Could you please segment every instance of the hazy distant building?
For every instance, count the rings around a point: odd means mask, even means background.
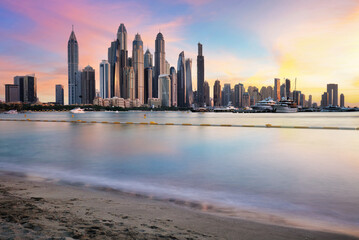
[[[69,105],[77,103],[76,102],[76,82],[75,84],[76,79],[75,72],[79,71],[78,70],[79,58],[79,53],[78,44],[73,28],[68,41],[68,103]]]
[[[238,107],[243,107],[243,100],[244,88],[243,84],[239,83],[240,84],[235,85],[234,92],[235,97],[234,106],[240,108]]]
[[[228,106],[230,104],[231,100],[231,85],[227,83],[228,84],[224,84],[222,95],[222,105],[224,106]]]
[[[173,67],[171,67],[170,70],[171,87],[171,106],[177,107],[177,76],[176,69]]]
[[[55,90],[56,98],[55,97],[56,101],[56,104],[63,105],[64,105],[64,89],[63,85],[58,84],[58,85],[55,86]]]
[[[134,68],[132,67],[126,66],[128,67],[125,67],[123,72],[124,74],[124,79],[127,92],[125,94],[125,99],[129,99],[132,100],[136,99],[136,95],[135,90],[136,89],[135,78]]]
[[[5,84],[5,102],[7,103],[11,103],[20,102],[19,91],[19,85],[11,84]]]
[[[192,80],[192,59],[186,59],[186,94],[186,103],[187,107],[190,107],[193,103],[193,97]]]
[[[206,80],[204,83],[204,92],[203,90],[204,96],[204,103],[205,103],[207,107],[211,107],[210,91],[210,87],[208,82]]]
[[[74,104],[81,104],[82,102],[82,93],[81,89],[82,79],[82,71],[76,71],[75,74],[75,100]]]
[[[197,96],[198,100],[197,101],[199,106],[204,106],[205,102],[204,95],[204,73],[205,75],[204,68],[204,64],[203,47],[201,43],[198,43],[198,47],[197,66]]]
[[[285,84],[286,92],[285,90],[286,94],[286,97],[289,98],[290,98],[291,92],[291,81],[288,79],[286,79]]]
[[[340,97],[340,107],[345,107],[345,101],[344,94],[341,94]]]
[[[81,75],[82,77],[81,88],[82,94],[82,104],[92,104],[95,97],[96,92],[95,87],[95,71],[92,67],[88,65],[88,66],[84,68]]]
[[[140,35],[138,34],[137,33],[133,42],[133,52],[132,56],[134,73],[135,73],[135,83],[136,89],[135,95],[136,93],[136,98],[138,98],[142,106],[143,103],[144,105],[144,60],[143,43]]]
[[[27,103],[33,103],[37,102],[37,79],[34,74],[29,74],[31,75],[22,76],[18,76],[14,77],[14,84],[19,86],[19,98],[20,102]]]
[[[327,107],[329,104],[329,94],[326,92],[325,91],[322,95],[321,103],[321,107]]]
[[[171,105],[171,83],[170,75],[166,74],[162,74],[164,75],[160,75],[158,79],[159,79],[159,97],[161,100],[161,106],[166,107],[170,107]]]
[[[273,99],[274,99],[274,91],[272,87],[273,86],[268,86],[267,89],[267,96]]]
[[[308,102],[308,106],[306,107],[311,108],[313,107],[312,95],[309,95]]]
[[[329,100],[328,101],[328,105],[337,106],[338,106],[338,84],[327,84],[327,91]]]
[[[251,106],[250,98],[250,94],[248,92],[244,92],[246,93],[243,93],[243,106],[241,107],[247,107]]]
[[[158,97],[158,79],[159,75],[165,74],[166,69],[165,60],[166,62],[165,55],[165,43],[164,38],[161,32],[159,32],[156,37],[155,44],[155,71],[153,85],[153,97],[156,98]]]
[[[300,94],[300,104],[302,107],[306,107],[305,104],[306,100],[305,99],[305,94]]]
[[[104,99],[106,98],[110,98],[110,65],[107,60],[102,60],[102,62],[100,64],[99,75],[100,73],[100,97]]]
[[[299,91],[295,90],[294,92],[293,90],[293,101],[298,105],[300,105],[300,99],[301,91]]]
[[[147,49],[144,55],[144,68],[153,67],[153,56],[150,52],[149,49]]]
[[[221,106],[221,85],[219,80],[216,80],[213,88],[213,95],[214,107],[218,107]]]
[[[153,91],[152,88],[152,83],[153,77],[152,68],[150,67],[146,67],[144,73],[144,99],[145,103],[148,103],[148,99],[153,97],[152,96]]]
[[[283,83],[280,87],[280,94],[281,98],[287,98],[286,91],[286,85],[284,84]]]
[[[275,78],[274,81],[274,100],[276,101],[280,101],[280,80],[279,78]]]
[[[184,52],[182,51],[179,55],[177,69],[177,103],[178,107],[186,107],[186,68]]]

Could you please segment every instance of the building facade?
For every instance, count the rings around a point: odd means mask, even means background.
[[[19,85],[11,84],[5,84],[5,102],[8,103],[13,103],[20,102],[19,89]]]
[[[176,107],[177,107],[177,76],[176,69],[173,67],[171,67],[170,70],[171,87],[171,106]]]
[[[206,107],[211,107],[210,91],[210,87],[208,82],[206,80],[204,83],[204,96],[203,94],[204,100]]]
[[[280,101],[280,80],[279,78],[275,78],[274,81],[274,101]]]
[[[338,106],[338,84],[327,84],[327,91],[329,100],[328,101],[328,105],[337,106]]]

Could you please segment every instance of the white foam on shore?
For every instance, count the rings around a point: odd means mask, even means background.
[[[146,182],[135,181],[127,179],[116,180],[108,178],[75,173],[68,170],[64,171],[57,169],[46,168],[39,166],[22,166],[6,163],[0,163],[0,169],[7,172],[12,172],[20,174],[32,181],[52,181],[97,188],[97,189],[108,188],[126,193],[137,194],[154,199],[173,202],[174,203],[197,209],[213,214],[217,214],[265,223],[332,232],[344,233],[359,236],[359,223],[338,220],[324,215],[312,214],[309,206],[294,204],[284,201],[263,196],[243,194],[239,195],[221,191],[211,191],[203,189],[187,188],[170,185],[163,183],[159,184]]]

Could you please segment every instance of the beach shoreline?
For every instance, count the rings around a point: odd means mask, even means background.
[[[41,239],[61,239],[66,237],[76,239],[239,239],[299,239],[359,239],[353,236],[266,224],[252,221],[215,215],[187,208],[176,204],[143,197],[138,195],[111,191],[102,191],[81,186],[66,185],[47,180],[1,172],[0,177],[0,239],[30,239],[34,238]]]

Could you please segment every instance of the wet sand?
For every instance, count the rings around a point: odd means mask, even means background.
[[[0,178],[0,239],[246,239],[271,239],[309,239],[359,239],[354,237],[325,232],[314,231],[259,223],[251,221],[213,215],[179,206],[175,204],[123,193],[108,191],[100,191],[85,187],[65,185],[47,181],[1,173]]]

